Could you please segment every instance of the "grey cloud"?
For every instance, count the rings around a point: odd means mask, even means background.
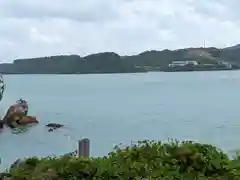
[[[40,0],[31,1],[33,0],[9,1],[6,0],[0,3],[2,17],[21,18],[37,18],[41,19],[56,18],[64,18],[78,21],[82,22],[95,21],[106,21],[111,20],[118,17],[117,10],[116,12],[117,4],[117,0],[115,3],[103,0],[73,0],[69,1],[65,0],[53,0],[49,1],[45,0],[38,1]]]
[[[0,47],[1,49],[0,58],[7,62],[18,58],[22,58],[63,54],[78,54],[82,56],[88,54],[106,51],[114,51],[120,54],[135,54],[147,50],[154,49],[158,50],[167,48],[171,49],[203,45],[204,38],[208,46],[215,46],[232,45],[240,42],[240,26],[236,17],[239,12],[236,9],[237,0],[214,0],[203,1],[185,0],[180,1],[178,0],[73,0],[69,1],[63,0],[24,0],[18,1],[0,0],[0,18],[1,22],[0,31]]]
[[[236,21],[236,23],[240,23],[239,16],[240,15],[238,9],[238,8],[240,5],[240,1],[234,0],[224,1],[226,0],[210,0],[206,1],[196,1],[196,2],[193,7],[195,11],[199,13],[203,16],[207,18],[212,17],[212,18],[216,18],[223,21],[227,21],[232,20]]]
[[[20,20],[13,18],[5,18],[0,20],[1,24],[0,31],[0,38],[1,42],[4,40],[17,41],[21,41],[27,38],[28,36],[29,31],[27,27],[29,26],[29,21],[25,20]]]

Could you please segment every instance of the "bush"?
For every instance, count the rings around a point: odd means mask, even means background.
[[[77,158],[68,156],[60,157],[49,157],[40,159],[35,157],[26,159],[24,165],[20,168],[14,168],[9,170],[13,180],[42,180],[46,179],[57,180],[94,179],[117,179],[121,180],[134,179],[146,179],[150,180],[152,179],[171,180],[175,179],[184,180],[190,180],[197,179],[201,180],[210,179],[229,180],[240,179],[239,157],[234,160],[230,160],[227,155],[218,149],[210,145],[206,144],[195,143],[190,141],[165,143],[153,141],[141,141],[130,147],[121,148],[117,147],[105,157],[97,158]]]

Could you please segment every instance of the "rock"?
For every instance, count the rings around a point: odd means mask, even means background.
[[[8,117],[5,120],[6,123],[9,127],[14,128],[20,125],[20,126],[25,125],[33,124],[37,124],[39,123],[35,116],[25,116],[24,114],[18,113],[14,113],[12,114]]]
[[[17,113],[6,114],[4,118],[4,121],[6,125],[12,128],[16,127],[12,124],[19,120],[24,116],[26,116],[22,113],[16,112]]]
[[[45,126],[49,127],[48,132],[51,132],[55,130],[64,126],[65,125],[54,123],[50,123]]]
[[[65,125],[54,123],[50,123],[46,125],[48,127],[55,128],[53,129],[63,127]]]
[[[50,132],[51,132],[55,129],[51,128],[47,131]]]
[[[35,116],[28,116],[30,115],[21,117],[20,121],[19,119],[19,124],[22,125],[34,124],[38,124],[39,123]]]

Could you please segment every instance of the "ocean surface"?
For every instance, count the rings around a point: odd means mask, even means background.
[[[37,116],[41,124],[30,127],[24,132],[17,134],[6,128],[0,132],[0,157],[2,161],[0,165],[0,171],[7,167],[18,158],[33,156],[61,155],[76,149],[76,141],[86,136],[91,141],[91,156],[104,156],[116,145],[120,143],[127,145],[132,141],[148,139],[166,141],[170,138],[181,140],[194,140],[200,142],[213,144],[225,151],[229,152],[240,149],[240,71],[223,71],[221,72],[188,72],[168,73],[160,72],[133,74],[68,75],[5,75],[4,78],[7,86],[3,99],[0,103],[0,115],[3,116],[9,105],[21,97],[29,101],[29,114]],[[45,125],[50,122],[63,123],[67,127],[53,132],[48,132]]]

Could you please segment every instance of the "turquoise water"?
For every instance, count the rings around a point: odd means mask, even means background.
[[[7,86],[3,100],[0,104],[0,114],[4,115],[7,107],[21,97],[28,100],[30,109],[29,114],[38,116],[40,124],[32,127],[25,132],[18,134],[14,134],[6,127],[0,134],[0,155],[2,162],[0,169],[7,167],[18,157],[35,156],[60,155],[75,150],[77,140],[87,136],[91,141],[91,156],[105,156],[117,143],[130,144],[131,140],[155,139],[164,141],[170,138],[196,140],[214,144],[227,152],[240,148],[240,71],[232,71],[230,72],[201,72],[167,73],[125,74],[93,75],[8,75],[4,76]],[[53,132],[48,132],[44,125],[50,122],[58,122],[66,125],[66,127]]]

